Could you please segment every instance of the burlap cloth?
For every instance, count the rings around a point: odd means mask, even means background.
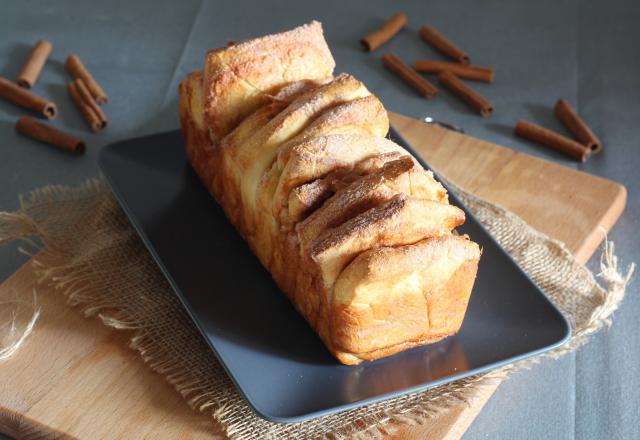
[[[42,283],[51,283],[66,296],[70,305],[81,307],[87,316],[98,316],[106,325],[119,329],[134,329],[131,345],[151,368],[164,376],[194,409],[211,414],[231,439],[304,438],[378,438],[400,424],[423,423],[435,414],[446,410],[454,404],[472,399],[483,387],[513,371],[536,362],[538,357],[488,373],[467,378],[431,389],[302,423],[292,424],[274,424],[256,416],[241,397],[198,332],[103,181],[93,180],[77,187],[50,186],[37,190],[21,201],[21,207],[16,213],[0,213],[0,243],[22,238],[26,243],[25,251],[34,254],[39,251],[36,262]],[[599,276],[604,283],[600,286],[591,272],[577,262],[563,244],[548,237],[533,229],[512,213],[458,189],[453,189],[466,205],[562,311],[572,324],[573,336],[567,344],[545,355],[555,357],[579,347],[589,335],[610,322],[612,314],[621,302],[634,265],[623,276],[618,269],[612,243],[605,243]]]

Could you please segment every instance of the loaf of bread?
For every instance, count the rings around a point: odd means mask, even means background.
[[[448,203],[447,191],[401,147],[386,138],[390,123],[382,103],[358,80],[347,74],[332,75],[335,64],[318,22],[312,22],[292,30],[236,44],[207,52],[203,70],[189,74],[180,85],[180,119],[189,161],[200,178],[264,266],[336,358],[346,365],[377,359],[416,346],[433,343],[457,332],[462,323],[476,275],[480,252],[478,245],[453,230],[465,221],[464,211]]]

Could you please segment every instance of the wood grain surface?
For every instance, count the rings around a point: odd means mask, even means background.
[[[0,364],[0,431],[16,438],[78,438],[82,439],[119,438],[181,439],[224,438],[210,417],[192,411],[180,396],[158,375],[145,366],[136,352],[128,348],[128,332],[110,330],[95,319],[85,319],[78,310],[67,307],[60,293],[38,286],[38,299],[43,311],[34,331],[17,354]],[[603,239],[602,228],[609,231],[625,207],[626,194],[624,187],[616,183],[437,127],[433,127],[403,116],[391,114],[392,123],[406,139],[438,172],[463,188],[515,212],[536,228],[565,243],[581,262],[585,262]],[[456,407],[423,426],[400,427],[393,439],[459,439],[493,393],[494,389],[488,389],[476,401]],[[10,291],[29,296],[36,285],[31,264],[27,263],[0,286],[0,296]]]

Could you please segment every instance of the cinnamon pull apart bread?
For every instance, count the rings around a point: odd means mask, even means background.
[[[478,245],[453,231],[466,220],[463,210],[449,204],[446,190],[402,148],[385,137],[390,125],[383,104],[358,80],[347,74],[333,75],[335,63],[325,41],[320,23],[314,21],[287,32],[247,41],[206,53],[204,70],[189,74],[180,85],[180,119],[188,157],[195,171],[265,267],[337,359],[346,365],[377,359],[416,346],[432,343],[457,332],[462,324],[481,253]]]

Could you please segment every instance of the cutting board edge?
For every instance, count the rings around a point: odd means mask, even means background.
[[[597,249],[606,238],[609,233],[622,215],[626,207],[628,192],[625,186],[612,180],[607,180],[616,187],[617,192],[609,210],[600,218],[599,223],[604,230],[593,230],[585,239],[582,246],[575,251],[574,255],[577,261],[584,264],[594,255]]]

